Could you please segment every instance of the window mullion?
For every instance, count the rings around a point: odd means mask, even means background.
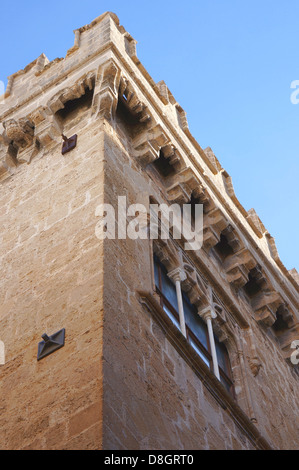
[[[180,324],[181,331],[184,336],[187,337],[184,311],[182,294],[181,285],[181,281],[183,281],[186,279],[186,275],[184,271],[180,268],[178,268],[168,273],[168,277],[175,283],[177,300],[178,305],[178,309]]]
[[[216,348],[214,334],[213,330],[212,319],[215,318],[215,314],[209,306],[204,312],[200,312],[200,314],[205,321],[207,325],[209,338],[209,342],[211,350],[212,361],[214,374],[218,379],[220,382],[220,375],[218,362]]]

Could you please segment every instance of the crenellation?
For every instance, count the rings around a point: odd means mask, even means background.
[[[88,45],[91,54],[97,47],[100,51],[101,40],[106,41],[107,37],[104,39],[99,39],[104,31],[111,31],[110,40],[113,35],[118,38],[117,45],[125,49],[129,57],[135,57],[136,51],[136,42],[129,33],[119,26],[119,22],[116,15],[109,13],[102,15],[89,25],[75,30],[75,49],[72,53],[73,60],[68,56],[64,59],[56,60],[50,63],[44,54],[34,61],[27,67],[13,76],[13,82],[17,77],[26,75],[33,69],[35,70],[36,78],[40,78],[40,83],[33,81],[32,86],[38,89],[53,86],[58,77],[62,76],[66,73],[73,70],[78,63],[77,54],[81,57],[88,41],[89,34],[93,37],[91,41],[94,46]],[[150,80],[150,83],[160,95],[164,104],[170,104],[170,107],[176,109],[178,119],[184,133],[186,133],[188,126],[184,110],[178,105],[163,80],[156,85]],[[221,170],[221,166],[210,148],[207,148],[204,153],[207,157],[207,164],[215,175]],[[255,213],[249,211],[247,219],[256,234],[260,237],[263,235],[263,227]],[[225,174],[225,183],[228,191],[228,195],[236,205],[238,202],[236,199],[230,177]],[[123,96],[125,80],[122,78],[120,95]],[[138,112],[145,106],[138,100],[135,105],[139,106]],[[114,98],[110,97],[109,100],[114,100],[113,108],[115,111],[116,101],[115,95]],[[144,119],[149,119],[149,115],[145,112]],[[138,65],[139,70],[144,74],[144,70]],[[55,106],[62,106],[57,100]],[[173,116],[171,110],[169,117]],[[133,47],[133,54],[130,47]],[[49,142],[54,138],[50,137]],[[54,102],[56,98],[52,98]],[[203,156],[203,152],[199,155]],[[53,106],[50,102],[50,107]]]
[[[295,268],[293,268],[293,269],[289,271],[289,274],[298,285],[299,285],[299,274]]]
[[[247,219],[250,225],[258,236],[260,238],[262,238],[266,230],[256,212],[254,209],[250,209],[248,212]]]

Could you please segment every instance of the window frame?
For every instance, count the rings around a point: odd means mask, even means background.
[[[206,348],[199,340],[189,326],[185,322],[186,334],[187,334],[186,339],[203,362],[208,366],[211,371],[213,370],[213,366],[211,350],[207,326],[204,324],[208,350]],[[162,292],[163,287],[162,278],[162,269],[166,270],[158,258],[154,255],[154,265],[158,272],[158,278],[159,286],[157,286],[156,280],[156,276],[154,276],[155,285],[155,289],[160,299],[160,305],[165,312],[164,306],[170,311],[178,325],[180,325],[179,313]],[[226,373],[218,363],[220,378],[220,382],[233,397],[235,400],[235,392],[232,375],[231,366],[227,350],[224,355],[224,359],[229,376]],[[206,359],[206,362],[192,345],[191,340],[195,345],[201,352]],[[221,344],[216,336],[215,338],[215,342]],[[174,290],[176,290],[175,286],[172,282]],[[183,298],[187,295],[183,292]],[[207,365],[208,361],[209,365]]]

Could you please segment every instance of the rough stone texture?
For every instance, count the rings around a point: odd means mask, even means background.
[[[0,325],[1,337],[6,347],[6,364],[1,367],[1,393],[0,442],[1,449],[38,448],[101,448],[101,413],[102,393],[101,374],[103,295],[103,259],[101,242],[94,237],[94,211],[103,198],[103,133],[98,131],[98,123],[83,130],[80,124],[80,141],[76,150],[62,158],[60,144],[30,167],[30,172],[24,165],[19,173],[1,185],[1,237],[0,254],[2,270],[1,285]],[[66,329],[66,347],[37,363],[37,347],[43,333],[53,334],[62,328]]]
[[[186,114],[163,82],[155,84],[136,57],[136,42],[119,23],[115,14],[107,13],[75,32],[75,42],[64,59],[49,62],[44,55],[10,78],[4,101],[0,108],[0,256],[2,272],[0,283],[0,339],[5,345],[5,365],[1,365],[0,449],[264,449],[297,449],[299,444],[298,370],[290,361],[292,340],[299,339],[299,286],[296,272],[286,270],[279,258],[274,241],[253,209],[247,212],[237,200],[231,178],[222,168],[211,148],[203,150],[190,134]],[[155,244],[149,240],[100,240],[96,237],[97,207],[104,202],[117,207],[118,196],[126,196],[127,204],[140,203],[148,206],[151,198],[160,203],[187,203],[193,195],[204,205],[204,246],[199,252],[184,252],[180,243]],[[236,394],[235,400],[229,396],[181,335],[169,325],[159,306],[153,279],[153,255],[154,249],[171,269],[180,268],[187,274],[182,287],[198,310],[209,305],[207,285],[212,290],[214,302],[220,309],[213,327],[229,351]],[[51,335],[62,328],[66,329],[65,347],[37,363],[37,346],[43,332]],[[152,166],[162,150],[174,171],[163,179]],[[78,135],[77,147],[65,156],[61,155],[62,135]],[[222,254],[219,245],[224,235],[230,247],[229,255]]]

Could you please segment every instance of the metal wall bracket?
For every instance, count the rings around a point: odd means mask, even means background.
[[[37,359],[38,361],[53,353],[64,346],[65,342],[65,329],[63,329],[49,337],[47,334],[42,335],[43,341],[38,344],[38,352]]]
[[[69,152],[75,148],[76,148],[77,142],[77,136],[76,134],[69,138],[65,137],[67,136],[62,135],[63,140],[64,140],[62,148],[62,155],[64,155]]]

